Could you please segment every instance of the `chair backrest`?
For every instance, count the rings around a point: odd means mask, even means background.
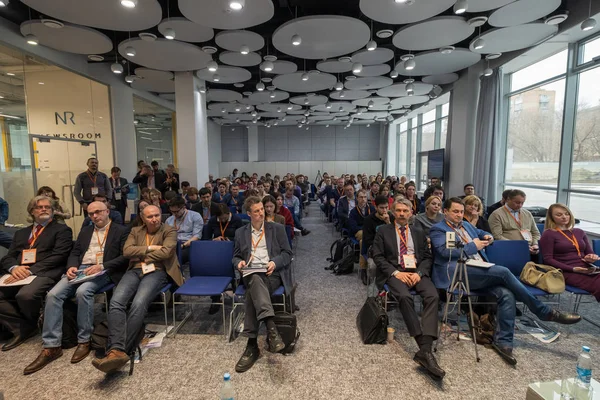
[[[229,206],[229,211],[230,209],[231,214],[237,214],[237,210],[236,206]]]
[[[210,231],[210,227],[207,221],[207,223],[203,225],[202,234],[201,240],[209,240],[213,239],[211,237],[212,232]]]
[[[492,245],[487,247],[485,250],[490,262],[506,267],[516,276],[520,276],[522,270],[527,262],[531,261],[528,242],[524,240],[497,240],[499,241],[494,241]]]
[[[241,213],[243,214],[239,214],[239,215],[242,220],[245,220],[249,221],[251,220],[250,216],[246,213]]]
[[[543,223],[537,223],[536,225],[540,233],[540,235],[544,232],[545,226],[545,224]]]
[[[221,276],[235,278],[235,272],[232,264],[234,245],[234,241],[192,241],[190,251],[190,277],[201,276]]]
[[[600,255],[600,239],[594,239],[593,241],[592,239],[592,244],[593,250],[595,254]],[[600,261],[598,261],[593,264],[600,267]]]

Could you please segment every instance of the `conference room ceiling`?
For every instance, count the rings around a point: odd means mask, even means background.
[[[567,13],[567,0],[467,0],[467,11],[458,15],[453,10],[462,3],[455,0],[246,0],[240,12],[229,9],[230,0],[138,0],[135,8],[127,9],[117,0],[10,0],[8,7],[0,8],[0,16],[19,24],[23,35],[35,35],[40,44],[62,51],[87,55],[91,62],[103,62],[109,69],[116,62],[123,66],[123,78],[133,79],[132,87],[156,93],[167,99],[174,99],[174,71],[192,71],[206,82],[209,117],[223,124],[264,124],[268,125],[327,124],[370,123],[400,116],[441,93],[444,86],[457,80],[461,71],[477,63],[483,58],[530,47],[556,34],[559,25],[546,23],[549,17]],[[216,71],[209,70],[214,61],[219,65]],[[174,41],[164,38],[174,33]]]

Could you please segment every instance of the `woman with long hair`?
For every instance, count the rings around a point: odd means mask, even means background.
[[[410,201],[413,206],[412,208],[413,214],[414,215],[416,215],[419,211],[421,202],[416,193],[416,186],[414,182],[410,182],[405,185],[405,195],[406,199]]]
[[[463,199],[464,209],[464,214],[463,219],[479,229],[487,232],[491,232],[490,226],[487,220],[483,215],[484,211],[483,205],[481,201],[477,196],[473,195],[469,195]],[[433,197],[438,197],[436,196],[430,196]]]
[[[45,196],[51,199],[51,201],[54,213],[54,218],[57,222],[64,223],[64,221],[72,217],[65,205],[61,201],[59,197],[57,197],[55,191],[51,187],[47,186],[41,186],[37,192],[37,196]]]
[[[415,216],[413,224],[420,226],[423,230],[427,236],[429,236],[429,232],[432,226],[444,219],[444,214],[441,213],[442,205],[441,199],[435,196],[433,196],[426,200],[425,205],[425,212],[419,214]]]
[[[281,215],[276,212],[277,206],[277,201],[272,195],[268,195],[263,198],[262,202],[264,207],[265,213],[265,222],[273,222],[285,225],[285,218]]]

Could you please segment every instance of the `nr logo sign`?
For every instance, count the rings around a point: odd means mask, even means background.
[[[75,125],[74,117],[75,115],[73,112],[69,111],[64,111],[62,114],[58,112],[55,112],[55,121],[56,125],[59,125],[59,121],[63,123],[61,124],[68,125],[69,120],[71,124]]]

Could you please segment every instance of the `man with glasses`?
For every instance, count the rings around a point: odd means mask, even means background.
[[[95,201],[88,206],[88,214],[93,224],[82,229],[68,259],[66,275],[51,289],[46,298],[42,336],[43,348],[39,355],[24,371],[25,376],[40,370],[54,360],[62,356],[62,342],[63,310],[64,302],[75,296],[77,300],[77,320],[78,330],[77,337],[78,345],[71,359],[71,363],[78,363],[87,357],[91,350],[90,346],[94,317],[94,296],[101,289],[110,283],[118,283],[127,268],[128,260],[121,254],[129,231],[125,226],[114,223],[109,217],[109,210],[105,202]],[[75,283],[81,279],[81,283]]]
[[[53,219],[53,210],[51,200],[44,196],[36,196],[28,203],[27,210],[33,221],[32,225],[16,232],[7,254],[0,262],[0,274],[11,274],[3,283],[17,285],[0,287],[0,322],[14,337],[2,346],[2,351],[7,351],[15,348],[37,333],[37,324],[43,299],[47,291],[55,285],[65,271],[65,264],[72,247],[72,231],[67,225],[59,223]],[[18,284],[32,276],[36,276],[29,284]]]
[[[190,245],[192,241],[200,240],[204,224],[202,216],[199,213],[192,210],[187,210],[185,206],[185,200],[181,197],[175,197],[169,201],[169,209],[172,215],[168,217],[165,223],[174,228],[177,232],[177,239],[181,244],[181,260],[183,265],[189,262]]]
[[[123,225],[123,221],[122,216],[120,212],[111,208],[111,203],[109,199],[104,195],[95,195],[93,199],[95,203],[96,202],[101,202],[106,205],[107,210],[109,213],[109,217],[111,221],[119,225]],[[82,229],[87,226],[91,226],[94,224],[93,219],[89,214],[84,220],[82,224]]]

